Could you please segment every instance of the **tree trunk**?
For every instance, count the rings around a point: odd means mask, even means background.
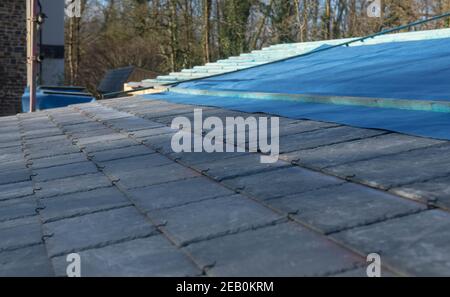
[[[211,0],[203,0],[203,24],[204,28],[203,37],[203,44],[204,62],[209,64],[210,60],[210,33],[211,25],[210,27],[211,7],[212,5]]]

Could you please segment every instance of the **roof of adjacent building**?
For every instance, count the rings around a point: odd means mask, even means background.
[[[196,105],[180,104],[136,96],[0,118],[0,275],[65,275],[68,253],[80,253],[83,275],[172,276],[365,276],[366,255],[375,252],[381,255],[384,275],[449,275],[450,215],[450,142],[372,129],[364,129],[327,122],[280,118],[281,158],[276,164],[260,164],[260,153],[173,153],[170,144],[175,131],[168,126],[176,115],[192,118]],[[265,116],[212,107],[203,107],[203,116]]]

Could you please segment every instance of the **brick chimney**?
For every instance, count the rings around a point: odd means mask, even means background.
[[[23,94],[26,83],[26,0],[1,0],[0,3],[0,116],[12,115],[20,112],[21,95]]]

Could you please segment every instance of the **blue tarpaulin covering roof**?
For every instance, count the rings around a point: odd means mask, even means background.
[[[91,94],[85,93],[84,88],[76,87],[46,87],[42,86],[37,88],[36,95],[36,110],[43,110],[62,107],[68,106],[74,104],[86,103],[95,101],[95,98]],[[22,97],[22,112],[29,112],[29,107],[30,97],[29,88],[26,88],[24,93]]]
[[[390,43],[353,47],[339,47],[307,56],[302,56],[284,61],[210,78],[180,84],[179,87],[212,90],[227,90],[247,92],[264,92],[346,96],[434,100],[450,100],[450,38],[444,39]]]
[[[249,112],[260,112],[296,118],[327,121],[360,127],[382,129],[432,138],[450,139],[450,38],[441,39],[386,43],[363,46],[334,48],[329,50],[227,74],[179,84],[168,93],[147,96],[154,99],[163,98],[170,101],[222,107]],[[290,100],[284,100],[281,94],[294,95]],[[301,95],[297,101],[295,95]]]

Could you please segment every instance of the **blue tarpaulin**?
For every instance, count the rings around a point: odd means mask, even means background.
[[[180,84],[170,92],[161,94],[147,95],[149,99],[163,99],[174,102],[220,107],[249,112],[262,112],[286,117],[334,122],[358,127],[382,129],[413,135],[450,140],[450,112],[440,112],[416,110],[415,102],[419,105],[427,102],[431,105],[441,102],[448,105],[450,101],[450,39],[443,39],[388,43],[373,45],[334,48],[326,51],[218,76]],[[342,105],[338,102],[331,104],[279,100],[276,96],[262,100],[258,98],[245,98],[247,93],[301,94],[327,96],[343,97],[348,96],[364,99],[379,98],[380,107],[372,107],[361,105]],[[408,99],[402,108],[383,108],[383,99]],[[207,94],[199,95],[195,93],[200,90],[218,94],[213,96]],[[227,96],[229,90],[240,95]]]
[[[266,92],[344,96],[374,97],[431,100],[450,100],[450,38],[443,39],[389,43],[373,45],[349,47],[339,47],[307,56],[302,56],[284,61],[210,78],[180,84],[178,87],[213,90],[224,90],[248,92]]]
[[[83,88],[71,87],[38,87],[36,94],[36,110],[42,110],[54,108],[63,107],[73,104],[86,103],[91,102],[96,100],[89,94],[85,93]],[[29,103],[30,97],[29,90],[27,87],[22,97],[22,112],[29,112]]]

